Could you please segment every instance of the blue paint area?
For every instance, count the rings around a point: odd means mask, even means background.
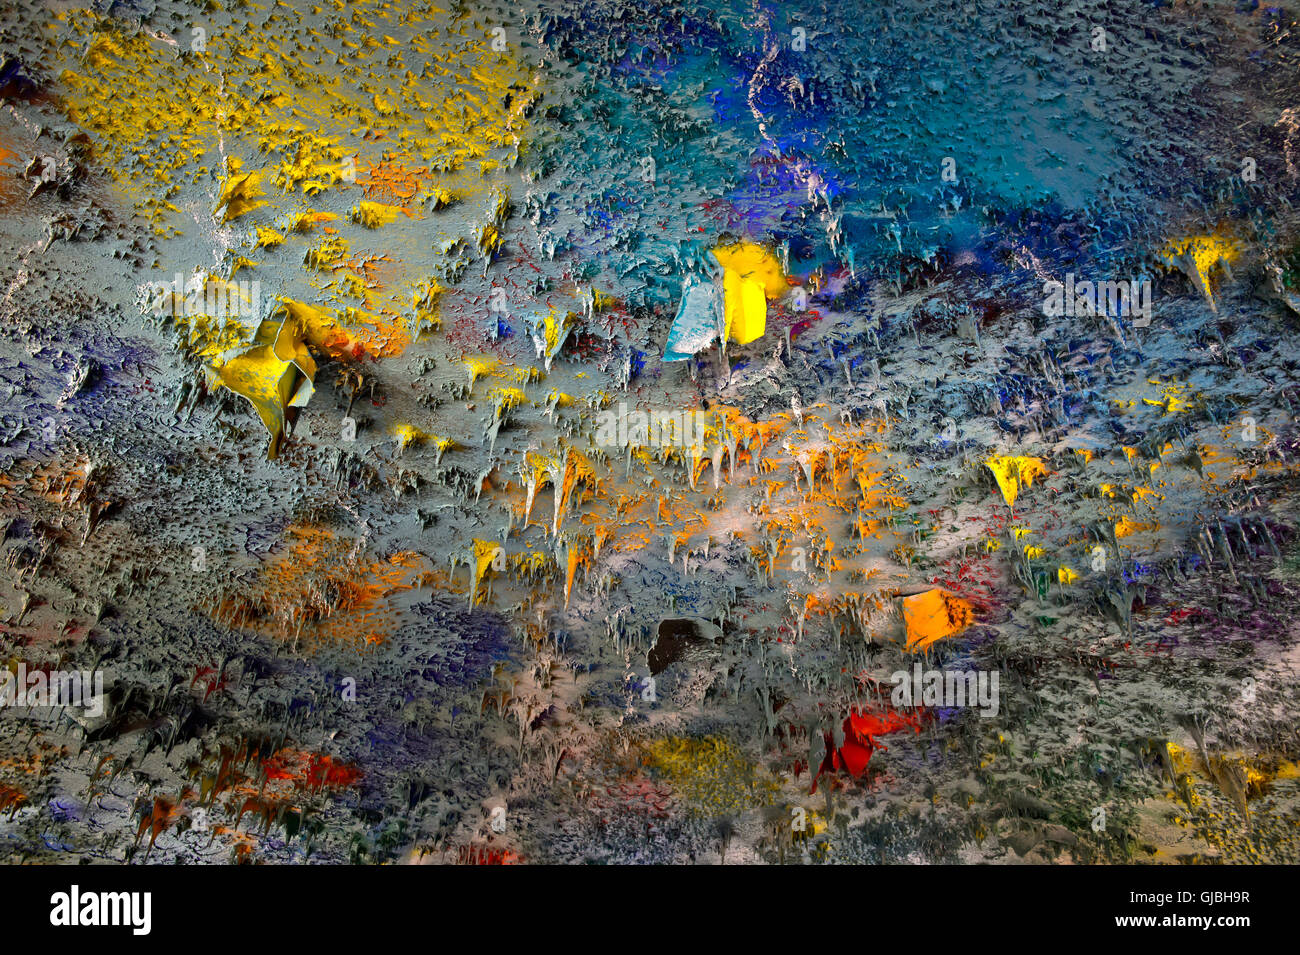
[[[432,637],[424,646],[412,646],[403,654],[415,668],[418,677],[417,686],[434,686],[448,689],[469,687],[489,674],[494,664],[512,659],[516,648],[509,639],[505,625],[497,615],[480,612],[472,613],[445,600],[432,600],[413,604],[411,609],[420,620],[409,639],[423,631]]]

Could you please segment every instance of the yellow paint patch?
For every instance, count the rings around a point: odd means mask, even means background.
[[[474,578],[470,598],[470,604],[477,602],[480,587],[487,573],[492,567],[495,562],[503,562],[503,556],[498,559],[498,554],[504,554],[501,544],[495,541],[487,541],[474,539]]]
[[[361,201],[352,211],[350,215],[351,220],[371,229],[376,229],[396,221],[398,215],[406,212],[402,207],[367,201]]]
[[[739,344],[746,344],[762,336],[765,332],[766,314],[766,302],[762,286],[759,282],[742,277],[739,273],[728,269],[724,273],[724,288],[725,314],[724,337]]]
[[[1128,517],[1122,517],[1114,526],[1114,530],[1117,538],[1124,538],[1143,531],[1155,529],[1157,525],[1153,524],[1146,524],[1137,522]]]
[[[645,762],[656,771],[662,774],[691,809],[710,818],[716,818],[725,814],[738,814],[752,808],[772,804],[779,792],[779,786],[762,768],[731,743],[720,737],[697,739],[678,737],[648,742],[645,747]]]
[[[238,172],[242,164],[232,156],[228,163],[230,174],[224,182],[214,213],[221,213],[221,221],[226,222],[239,217],[265,204],[264,198],[265,194],[260,185],[262,174],[256,171],[247,173]]]
[[[723,268],[734,272],[743,279],[757,282],[768,299],[778,299],[787,293],[789,288],[779,262],[773,254],[763,247],[753,243],[742,242],[719,247],[712,250],[714,256]]]
[[[767,249],[753,243],[741,242],[713,249],[713,255],[724,268],[724,338],[742,344],[753,341],[765,334],[767,300],[779,298],[789,289],[779,262]]]
[[[466,358],[463,363],[468,373],[469,385],[471,389],[478,378],[490,375],[495,373],[500,363],[494,356]]]
[[[259,226],[256,229],[256,237],[255,248],[274,248],[282,244],[285,240],[284,235],[270,228]]]
[[[1213,234],[1187,237],[1171,240],[1155,254],[1167,265],[1180,269],[1205,296],[1211,307],[1215,307],[1211,283],[1211,275],[1217,268],[1230,275],[1230,265],[1240,254],[1240,244],[1222,235]]]
[[[427,433],[409,424],[398,424],[393,428],[393,433],[398,442],[399,452],[413,445],[419,445],[430,437]]]
[[[270,344],[254,348],[220,366],[216,372],[222,385],[245,398],[251,403],[269,434],[268,458],[274,459],[278,453],[278,445],[284,429],[286,408],[293,404],[305,403],[305,398],[297,400],[300,395],[310,395],[311,383],[292,362],[278,357]]]
[[[1036,457],[1018,456],[999,456],[988,461],[986,465],[993,474],[1004,499],[1009,506],[1013,506],[1022,487],[1030,487],[1034,478],[1047,475],[1048,471],[1044,463]]]

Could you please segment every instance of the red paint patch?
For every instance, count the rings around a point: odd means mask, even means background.
[[[877,742],[875,737],[892,733],[911,727],[919,734],[923,718],[920,714],[913,716],[891,709],[875,713],[859,713],[855,708],[843,722],[844,742],[838,749],[834,745],[832,734],[825,733],[826,755],[812,781],[811,794],[816,792],[818,780],[822,774],[844,769],[855,778],[861,777],[867,768],[871,757],[876,749],[888,749],[882,744]]]

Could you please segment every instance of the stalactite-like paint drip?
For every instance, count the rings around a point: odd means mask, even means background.
[[[987,461],[986,466],[993,474],[1003,498],[1008,506],[1013,506],[1021,490],[1032,485],[1034,478],[1044,476],[1048,473],[1046,466],[1039,458],[1026,456],[1000,456]]]

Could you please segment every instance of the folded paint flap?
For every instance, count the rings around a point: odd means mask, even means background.
[[[665,361],[683,360],[710,346],[718,337],[722,329],[720,301],[717,287],[712,281],[692,274],[684,282],[681,304],[669,332],[663,357]]]

